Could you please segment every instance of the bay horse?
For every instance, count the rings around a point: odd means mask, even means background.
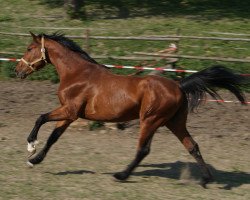
[[[242,78],[241,76],[222,66],[213,66],[184,78],[179,83],[159,76],[151,75],[142,77],[118,75],[114,74],[103,65],[99,64],[84,51],[74,42],[66,37],[62,34],[55,33],[50,35],[44,34],[35,35],[31,33],[33,40],[21,60],[17,65],[15,69],[17,76],[23,79],[32,73],[41,69],[48,63],[54,65],[60,78],[60,83],[58,91],[58,96],[61,106],[54,110],[42,115],[37,119],[33,128],[27,139],[28,143],[28,151],[34,154],[27,162],[29,166],[41,163],[52,146],[64,132],[71,123],[79,118],[97,121],[108,122],[120,122],[139,119],[140,123],[140,133],[137,150],[135,157],[129,165],[122,171],[114,174],[114,177],[119,180],[126,180],[143,159],[149,154],[151,142],[154,134],[159,127],[164,126],[171,130],[197,162],[200,167],[202,174],[201,184],[204,188],[213,178],[211,173],[203,159],[198,145],[189,133],[186,126],[188,112],[193,111],[200,103],[200,99],[204,99],[207,93],[217,100],[221,98],[214,88],[225,88],[232,92],[243,105],[245,101],[244,95],[239,87],[242,83]],[[39,153],[35,154],[36,148],[38,131],[42,125],[51,121],[57,121],[56,126],[49,137],[45,145]]]

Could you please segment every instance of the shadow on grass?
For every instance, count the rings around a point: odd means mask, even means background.
[[[188,168],[189,170],[190,175],[189,175],[191,179],[195,179],[197,180],[201,178],[201,176],[199,168],[196,163],[186,162],[188,163],[184,162],[176,161],[178,162],[171,163],[151,164],[141,165],[139,166],[145,168],[149,167],[154,169],[145,170],[140,172],[134,172],[133,175],[136,176],[153,176],[166,178],[175,179],[179,180],[182,174],[183,170]],[[215,168],[210,165],[208,165],[214,177],[216,183],[225,185],[220,189],[224,189],[229,190],[235,187],[238,187],[244,184],[250,184],[250,174],[245,172],[237,171],[229,172],[215,169]]]
[[[183,172],[188,169],[188,179],[192,180],[196,180],[198,181],[201,177],[200,170],[197,164],[198,163],[184,162],[176,161],[178,162],[170,163],[152,164],[148,164],[140,165],[140,168],[150,168],[150,169],[138,172],[133,172],[133,176],[154,177],[160,177],[174,179],[178,180],[182,179]],[[244,184],[250,184],[250,174],[242,171],[237,171],[229,172],[215,169],[213,166],[209,165],[208,166],[211,171],[213,175],[215,180],[214,182],[218,184],[222,184],[221,189],[230,190],[234,188],[238,187]],[[91,174],[95,174],[95,172],[86,170],[71,170],[65,171],[55,173],[51,172],[44,172],[53,175],[58,175],[62,176],[67,175],[74,175]],[[117,181],[123,183],[136,183],[136,181],[126,180],[124,181]],[[108,172],[104,174],[112,175],[114,173]]]
[[[95,172],[86,170],[74,170],[70,171],[66,171],[54,173],[52,172],[46,172],[46,173],[54,175],[74,175],[89,174],[95,174]]]

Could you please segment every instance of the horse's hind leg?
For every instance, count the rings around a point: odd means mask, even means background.
[[[205,189],[207,183],[212,181],[213,179],[212,175],[201,155],[198,144],[197,144],[189,133],[186,128],[186,119],[187,113],[183,112],[185,113],[176,114],[174,118],[173,118],[167,123],[167,127],[173,132],[185,147],[192,156],[194,157],[198,164],[201,170],[203,176],[201,181],[200,183]]]
[[[41,151],[37,154],[36,154],[34,158],[28,159],[30,160],[26,163],[30,166],[33,167],[34,164],[38,164],[43,161],[43,160],[51,147],[58,139],[64,132],[71,123],[73,121],[63,120],[65,121],[61,121],[57,122],[56,127],[51,134],[48,139],[45,145]]]
[[[119,180],[126,180],[132,172],[139,164],[150,152],[150,147],[153,136],[160,123],[150,123],[149,120],[147,124],[147,122],[141,122],[140,135],[137,151],[136,155],[134,159],[127,167],[124,171],[120,172],[114,174],[114,177]]]
[[[202,178],[200,183],[202,187],[206,188],[206,184],[212,181],[213,179],[212,175],[207,165],[203,159],[203,158],[199,149],[199,147],[198,145],[189,134],[190,133],[186,132],[186,135],[182,137],[182,135],[180,138],[177,136],[185,147],[189,152],[195,159],[200,167],[202,174]]]

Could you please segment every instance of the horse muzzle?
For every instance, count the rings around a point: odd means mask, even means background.
[[[26,78],[28,74],[24,71],[19,72],[15,70],[16,75],[18,78],[25,79]]]

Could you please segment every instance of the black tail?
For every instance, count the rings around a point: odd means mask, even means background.
[[[216,91],[216,88],[223,88],[228,90],[232,92],[238,99],[244,105],[246,101],[243,93],[239,87],[244,84],[244,79],[241,75],[235,74],[229,69],[222,66],[216,65],[193,74],[185,78],[180,81],[180,86],[181,90],[185,93],[189,103],[189,110],[192,111],[197,107],[198,107],[200,103],[200,99],[204,99],[207,93],[211,95],[215,99],[222,99]]]

